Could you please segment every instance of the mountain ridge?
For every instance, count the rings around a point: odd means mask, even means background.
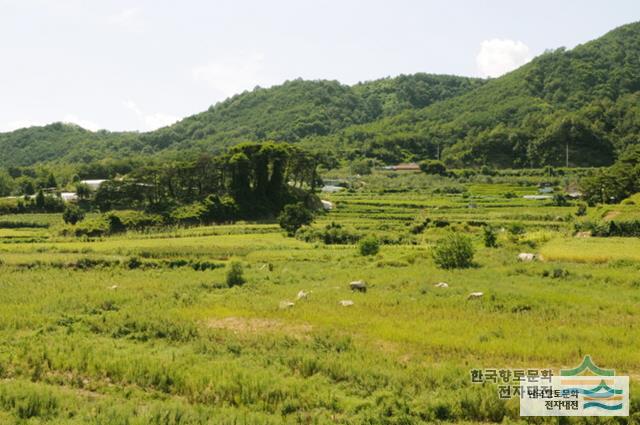
[[[569,50],[562,48],[547,51],[521,67],[497,78],[487,79],[420,73],[348,85],[329,80],[291,80],[269,88],[257,88],[231,97],[172,125],[150,132],[92,132],[60,123],[0,134],[1,166],[30,165],[41,162],[87,162],[103,158],[141,155],[145,156],[188,157],[203,152],[218,152],[240,142],[269,140],[300,144],[313,150],[330,151],[348,159],[367,157],[389,162],[440,157],[452,165],[512,167],[551,165],[567,165],[566,150],[570,152],[568,166],[610,165],[619,152],[640,141],[640,113],[637,107],[640,94],[640,22],[619,27],[594,40],[579,45]]]

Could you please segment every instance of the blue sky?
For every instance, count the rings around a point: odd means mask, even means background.
[[[200,111],[233,94],[259,85],[265,87],[295,78],[335,79],[347,84],[405,73],[425,72],[477,76],[499,76],[550,48],[571,47],[598,37],[620,25],[640,20],[640,0],[601,1],[398,0],[388,1],[281,0],[259,1],[136,0],[128,1],[42,0],[0,0],[0,119],[0,131],[58,121],[73,122],[90,129],[149,131]]]

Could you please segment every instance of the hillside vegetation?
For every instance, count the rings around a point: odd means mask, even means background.
[[[70,125],[56,124],[0,134],[1,166],[29,165],[46,161],[71,162],[137,155],[185,156],[190,153],[217,152],[243,141],[279,141],[302,144],[315,150],[333,152],[343,159],[376,158],[387,163],[440,157],[450,164],[475,166],[526,167],[550,165],[593,166],[609,165],[629,146],[637,143],[640,133],[640,23],[633,23],[616,29],[600,38],[569,50],[562,48],[548,51],[513,72],[496,79],[484,80],[452,76],[422,74],[406,75],[347,86],[334,81],[289,81],[271,88],[258,88],[232,97],[171,126],[147,133],[92,133]]]
[[[111,157],[120,158],[136,154],[147,156],[159,153],[169,156],[179,150],[182,158],[186,150],[196,153],[204,151],[220,152],[225,148],[240,142],[269,140],[295,142],[311,137],[332,134],[351,125],[365,123],[409,109],[423,107],[442,100],[459,95],[483,84],[484,80],[442,75],[416,74],[358,84],[352,87],[333,81],[311,81],[295,80],[267,89],[257,87],[212,106],[205,112],[186,118],[172,126],[146,133],[89,132],[74,125],[58,123],[0,134],[0,147],[4,153],[0,158],[0,166],[22,166],[51,161],[70,162],[84,162]]]
[[[640,24],[635,23],[621,27],[596,40],[570,50],[560,49],[547,52],[520,68],[502,77],[492,80],[472,91],[418,110],[411,110],[367,124],[349,128],[330,139],[355,155],[380,157],[389,161],[415,156],[436,156],[441,150],[444,159],[457,164],[525,167],[547,165],[565,165],[567,145],[569,149],[569,165],[576,166],[611,164],[617,152],[638,141],[640,125],[639,97],[640,81]]]

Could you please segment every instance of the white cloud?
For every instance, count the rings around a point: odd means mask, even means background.
[[[516,41],[508,39],[492,39],[490,40],[485,40],[481,43],[480,50],[476,58],[477,67],[482,76],[489,77],[498,77],[523,65],[532,59],[529,47],[521,41]]]
[[[145,127],[149,130],[153,130],[173,124],[179,120],[179,118],[171,115],[159,113],[155,113],[153,114],[145,115],[144,118]]]
[[[170,125],[178,121],[180,119],[172,115],[160,113],[145,114],[137,105],[133,100],[127,100],[123,102],[124,107],[128,109],[134,113],[142,124],[145,130],[149,131]]]
[[[99,125],[91,121],[87,120],[81,119],[77,116],[73,114],[68,114],[64,116],[63,122],[68,123],[72,123],[77,125],[85,129],[92,131],[96,131],[102,128]]]
[[[108,20],[109,23],[130,31],[141,31],[144,27],[144,22],[141,16],[141,10],[138,8],[127,8],[114,15],[110,16]]]
[[[192,74],[195,80],[204,83],[225,97],[240,93],[246,90],[251,90],[257,85],[266,86],[270,85],[266,78],[261,74],[264,67],[264,55],[260,53],[251,53],[249,54],[241,54],[234,57],[221,58],[204,65],[196,67],[192,69]]]
[[[136,104],[136,103],[131,100],[127,100],[123,102],[123,105],[128,109],[135,113],[136,115],[141,116],[143,115],[141,110],[140,110]]]

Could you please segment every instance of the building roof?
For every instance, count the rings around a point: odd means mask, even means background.
[[[389,167],[385,167],[385,169],[388,169],[396,171],[415,171],[420,170],[420,166],[416,163],[402,163],[400,164],[394,165]]]

